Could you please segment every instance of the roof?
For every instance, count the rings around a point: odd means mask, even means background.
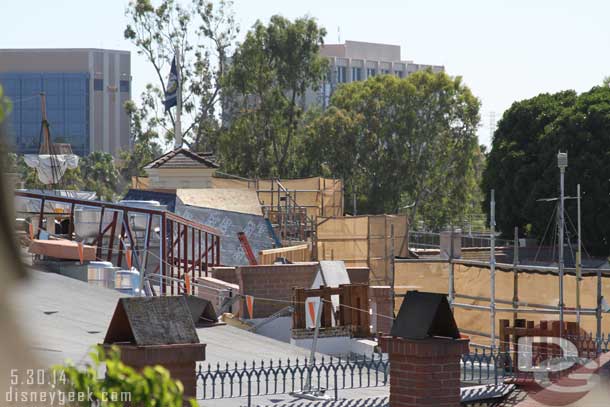
[[[62,363],[67,359],[72,359],[76,365],[83,365],[92,346],[104,342],[104,338],[118,301],[124,295],[117,291],[90,285],[84,282],[54,273],[31,271],[29,280],[20,286],[14,287],[10,298],[14,307],[16,316],[35,356],[47,365]],[[285,343],[231,326],[215,326],[204,328],[198,328],[197,333],[201,343],[207,344],[205,363],[239,362],[265,359],[292,359],[309,357],[309,350]]]
[[[148,169],[159,168],[172,168],[176,169],[181,168],[205,168],[212,169],[219,168],[212,153],[205,152],[201,153],[193,152],[183,147],[179,147],[159,157],[146,165],[144,168]]]
[[[209,208],[235,212],[240,213],[262,216],[262,212],[256,191],[245,189],[209,188],[203,188],[201,189],[178,189],[176,193],[181,202],[189,206]]]
[[[220,264],[227,266],[236,266],[249,264],[238,238],[238,232],[244,232],[254,253],[257,254],[262,250],[273,248],[274,244],[269,225],[263,216],[218,209],[192,206],[183,204],[179,198],[177,200],[175,213],[187,219],[216,229],[220,235]]]
[[[123,200],[139,200],[148,201],[152,200],[157,201],[161,204],[166,206],[168,211],[173,212],[175,211],[176,195],[175,193],[163,192],[151,190],[129,189],[129,190],[124,197]]]

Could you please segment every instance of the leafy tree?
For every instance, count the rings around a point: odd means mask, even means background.
[[[194,0],[186,7],[174,0],[161,0],[156,8],[150,0],[131,0],[125,13],[130,21],[124,32],[124,37],[132,42],[152,66],[157,76],[157,83],[148,85],[147,95],[143,98],[140,115],[144,117],[152,116],[155,120],[155,124],[164,132],[163,136],[169,141],[173,140],[175,117],[171,111],[164,112],[163,102],[170,68],[177,46],[180,52],[180,75],[182,79],[183,134],[185,143],[195,151],[214,150],[219,129],[215,111],[220,99],[220,83],[226,69],[228,50],[237,33],[234,18],[230,10],[231,3],[223,0],[215,3],[205,0]]]
[[[305,150],[320,173],[327,171],[344,179],[348,196],[356,193],[358,213],[394,213],[408,206],[411,220],[422,220],[431,227],[438,228],[465,214],[475,198],[477,186],[475,175],[477,144],[476,130],[479,119],[479,102],[462,82],[460,77],[452,78],[443,73],[434,74],[427,71],[413,74],[403,79],[388,75],[380,75],[364,81],[341,85],[332,96],[329,109],[311,127]]]
[[[157,140],[159,140],[156,124],[156,119],[149,115],[145,104],[143,108],[138,108],[133,101],[127,101],[124,105],[131,122],[132,146],[131,150],[122,151],[120,155],[121,163],[119,167],[119,171],[124,185],[130,185],[132,176],[147,176],[143,167],[154,159],[162,154],[162,150]],[[144,91],[143,98],[146,93]]]
[[[168,371],[163,366],[145,367],[140,373],[121,362],[118,348],[114,347],[107,351],[100,344],[89,354],[93,362],[81,370],[71,363],[53,367],[53,379],[67,392],[77,395],[82,394],[87,395],[91,392],[93,401],[103,407],[121,407],[125,405],[153,407],[182,407],[184,389],[181,382],[172,380]],[[87,407],[93,404],[85,397],[85,401],[77,402],[72,405]],[[103,363],[106,367],[104,377],[99,377],[98,373]],[[188,406],[197,407],[196,400],[189,399]],[[127,404],[121,397],[129,399]]]
[[[496,130],[483,179],[483,188],[487,195],[485,205],[489,205],[489,191],[495,188],[497,225],[502,232],[510,236],[515,226],[519,227],[523,234],[535,238],[542,238],[549,222],[554,223],[552,202],[537,202],[539,198],[558,197],[559,179],[556,157],[558,150],[569,152],[569,164],[565,176],[566,195],[575,195],[576,184],[580,183],[583,195],[582,206],[582,236],[584,244],[590,253],[608,255],[610,247],[610,165],[608,158],[610,147],[610,87],[598,86],[578,96],[574,91],[566,91],[553,94],[541,94],[531,99],[515,102],[504,114]],[[567,200],[566,208],[569,218],[576,220],[575,203]]]
[[[114,160],[111,154],[97,151],[92,153],[86,157],[82,157],[79,163],[79,169],[82,182],[82,189],[89,191],[93,191],[97,193],[98,198],[109,201],[113,200],[118,186],[119,174],[114,164]]]
[[[326,32],[324,28],[319,27],[313,18],[305,17],[291,21],[275,14],[267,25],[257,21],[233,56],[230,70],[227,75],[224,104],[225,118],[229,121],[227,130],[221,138],[220,154],[226,170],[247,176],[292,175],[298,170],[295,166],[297,138],[302,128],[303,116],[302,100],[307,89],[316,89],[320,84],[327,69],[326,60],[318,54]]]

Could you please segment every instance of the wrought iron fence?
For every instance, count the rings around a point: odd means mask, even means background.
[[[338,390],[386,386],[389,382],[389,362],[386,356],[378,355],[371,357],[354,357],[344,358],[324,357],[312,360],[295,360],[260,362],[248,362],[210,366],[200,365],[196,375],[197,381],[197,399],[214,399],[240,397],[247,397],[249,406],[253,396],[293,393],[306,389],[309,376],[310,389],[332,391],[337,399],[338,395]]]

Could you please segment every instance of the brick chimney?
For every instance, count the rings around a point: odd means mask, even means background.
[[[184,398],[196,398],[196,362],[204,360],[206,345],[200,343],[186,298],[182,296],[169,297],[138,297],[120,298],[114,313],[104,341],[104,347],[118,346],[121,352],[121,361],[139,371],[148,366],[161,365],[169,371],[172,378],[181,381],[184,387]]]
[[[445,295],[412,291],[407,293],[392,327],[391,335],[380,335],[379,342],[382,351],[389,354],[390,364],[390,407],[417,407],[421,406],[452,407],[460,407],[460,356],[468,351],[469,340],[461,338]]]

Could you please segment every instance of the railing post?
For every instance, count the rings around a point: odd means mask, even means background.
[[[247,397],[248,403],[248,407],[251,407],[251,375],[248,375],[248,393]]]

